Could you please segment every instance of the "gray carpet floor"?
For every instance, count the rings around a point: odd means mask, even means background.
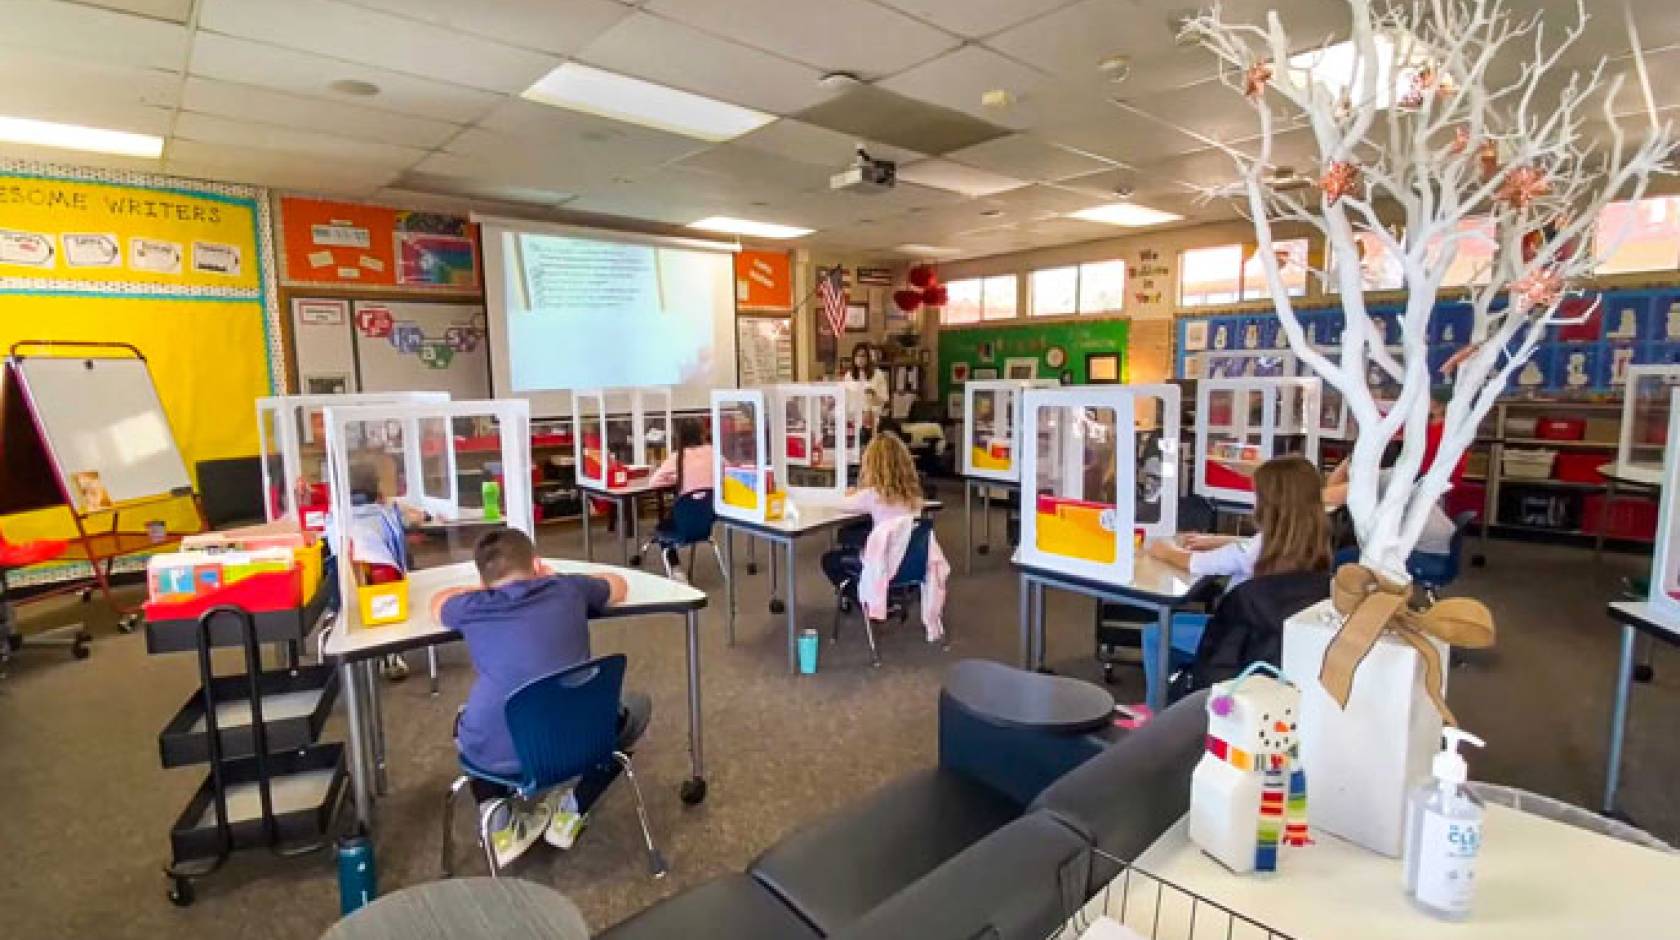
[[[663,882],[648,879],[627,787],[618,785],[603,799],[578,847],[566,854],[537,845],[511,872],[571,895],[596,931],[678,891],[742,867],[786,832],[935,757],[935,701],[942,670],[962,656],[1014,661],[1016,646],[1016,582],[1002,553],[976,557],[973,575],[961,575],[962,520],[947,511],[939,535],[956,568],[946,614],[956,644],[948,653],[923,641],[918,623],[886,631],[881,669],[872,669],[855,619],[822,654],[820,675],[800,678],[786,674],[783,620],[767,613],[767,575],[740,578],[739,644],[725,647],[719,574],[704,560],[696,583],[713,594],[702,641],[705,730],[710,796],[700,807],[683,807],[676,795],[688,767],[682,626],[672,617],[605,622],[594,629],[594,650],[629,654],[628,684],[652,694],[656,718],[636,758],[655,830],[673,869]],[[72,663],[64,650],[24,650],[0,684],[0,858],[0,936],[24,938],[316,938],[338,915],[332,852],[284,859],[261,852],[240,854],[198,885],[198,903],[179,910],[165,900],[168,830],[203,777],[201,768],[160,769],[156,735],[197,686],[193,655],[146,656],[141,635],[119,636],[103,606],[68,603],[28,607],[25,626],[84,618],[98,637],[90,660]],[[1472,761],[1472,775],[1596,807],[1599,799],[1617,635],[1602,612],[1623,577],[1648,567],[1647,559],[1612,555],[1600,564],[1585,550],[1495,542],[1486,568],[1470,569],[1453,592],[1484,598],[1498,617],[1499,646],[1452,672],[1450,697],[1463,723],[1490,742]],[[464,648],[442,649],[442,694],[428,695],[422,654],[410,654],[415,677],[384,687],[392,792],[379,806],[378,875],[385,891],[438,878],[442,797],[455,772],[450,723],[472,680]],[[1636,821],[1663,838],[1680,841],[1680,792],[1670,783],[1680,766],[1680,658],[1659,647],[1654,684],[1636,686],[1621,800]],[[1090,601],[1054,594],[1049,600],[1049,660],[1059,672],[1095,679]],[[827,630],[833,606],[815,561],[826,543],[801,546],[801,617]],[[470,813],[457,814],[457,872],[480,873],[484,863],[472,851]],[[575,558],[581,545],[575,530],[543,534],[545,551]],[[1122,666],[1114,693],[1125,702],[1142,698],[1141,672]],[[342,715],[329,723],[326,739],[343,740]],[[611,541],[597,544],[598,558],[617,557]]]

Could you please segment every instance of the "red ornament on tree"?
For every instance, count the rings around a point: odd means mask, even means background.
[[[1362,171],[1358,165],[1347,161],[1336,161],[1329,165],[1320,182],[1320,187],[1327,203],[1333,204],[1341,198],[1354,192],[1361,185]]]

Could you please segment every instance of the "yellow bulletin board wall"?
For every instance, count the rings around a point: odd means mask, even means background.
[[[257,451],[254,400],[281,387],[281,353],[274,284],[268,201],[263,189],[129,173],[0,161],[0,353],[19,340],[131,342],[144,353],[189,471],[201,460],[254,455]],[[66,509],[52,509],[0,518],[0,531],[10,540],[66,536],[75,533]],[[192,516],[185,502],[161,514],[182,525]]]

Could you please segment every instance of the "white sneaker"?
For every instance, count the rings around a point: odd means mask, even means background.
[[[505,868],[525,853],[546,831],[552,819],[553,809],[542,801],[526,802],[515,799],[497,804],[494,800],[481,805],[481,820],[490,817],[487,826],[498,869]]]
[[[388,654],[382,661],[380,667],[380,673],[386,680],[394,682],[403,681],[409,674],[409,668],[405,658],[402,654]]]
[[[567,851],[574,845],[588,818],[580,812],[572,786],[561,786],[544,795],[544,800],[552,809],[552,819],[544,834],[545,841],[557,848]]]

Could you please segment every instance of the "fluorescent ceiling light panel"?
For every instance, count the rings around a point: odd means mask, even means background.
[[[1351,97],[1359,94],[1365,80],[1361,70],[1367,65],[1360,62],[1355,44],[1349,40],[1290,56],[1289,66],[1296,81],[1304,83],[1311,81],[1324,87],[1335,100],[1346,94]],[[1403,80],[1408,80],[1414,66],[1422,64],[1424,50],[1414,41],[1402,39],[1403,46],[1409,50],[1411,62],[1397,62],[1397,44],[1394,38],[1380,34],[1374,37],[1376,80],[1375,86],[1376,106],[1380,111],[1393,105],[1398,87]]]
[[[0,141],[44,147],[112,154],[155,159],[161,156],[164,142],[159,136],[14,117],[0,117]]]
[[[727,141],[757,129],[775,120],[773,115],[574,62],[563,63],[524,91],[520,97],[537,103],[573,110],[713,142]]]
[[[1026,181],[982,170],[948,160],[929,158],[898,166],[897,180],[974,197],[983,197],[1027,186]]]
[[[1144,227],[1183,220],[1181,215],[1128,202],[1117,202],[1076,211],[1068,215],[1072,218],[1126,227]]]
[[[911,243],[896,245],[895,250],[911,254],[924,255],[945,255],[958,253],[959,249],[948,247]]]
[[[701,230],[752,237],[775,239],[797,238],[813,233],[813,229],[720,216],[713,216],[691,223],[689,227]]]

